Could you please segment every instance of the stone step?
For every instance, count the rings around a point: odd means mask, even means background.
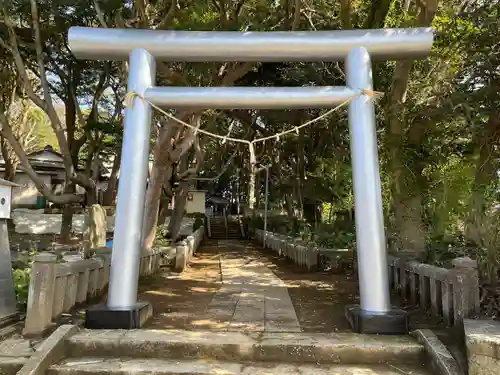
[[[320,365],[257,363],[242,363],[201,360],[168,360],[124,358],[99,358],[91,357],[77,359],[71,358],[64,360],[60,363],[52,366],[47,372],[48,375],[91,375],[98,374],[121,375],[126,374],[149,375],[153,374],[158,375],[211,375],[215,374],[220,375],[358,375],[362,374],[373,375],[399,375],[403,374],[422,375],[429,375],[430,373],[419,366],[413,366],[409,368],[405,366],[375,365]]]
[[[391,336],[361,335],[350,333],[324,334],[273,332],[254,333],[171,330],[143,330],[82,330],[66,341],[67,353],[69,357],[121,357],[171,359],[209,359],[238,362],[243,361],[259,361],[293,363],[375,364],[388,362],[409,363],[420,363],[424,355],[424,348],[411,336]]]

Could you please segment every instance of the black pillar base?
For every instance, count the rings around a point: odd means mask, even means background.
[[[408,334],[409,330],[409,321],[407,312],[399,309],[393,309],[385,313],[375,313],[362,310],[359,305],[346,306],[346,316],[354,333],[370,334],[393,335],[399,335]]]
[[[110,308],[104,303],[93,306],[86,310],[85,323],[85,328],[90,329],[137,329],[144,325],[152,315],[152,306],[147,302],[137,302],[136,304],[128,308]]]

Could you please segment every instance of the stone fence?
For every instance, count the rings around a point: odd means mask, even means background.
[[[447,325],[458,325],[466,318],[480,311],[479,278],[477,268],[477,262],[469,258],[457,258],[452,261],[453,269],[448,269],[389,255],[388,260],[389,281],[391,289],[396,291],[413,305],[431,311],[433,315],[441,317]],[[279,255],[290,259],[295,263],[309,270],[315,270],[323,267],[326,261],[331,268],[343,268],[346,258],[352,257],[353,252],[347,249],[328,249],[320,248],[312,244],[300,244],[291,238],[286,236],[268,232],[264,242],[264,231],[257,229],[255,233],[255,239],[267,248],[271,249]]]
[[[477,267],[477,262],[469,258],[457,258],[452,261],[453,268],[448,269],[388,255],[389,275],[390,288],[397,291],[403,298],[408,299],[413,306],[418,306],[422,309],[430,309],[433,315],[441,317],[447,325],[458,325],[462,323],[463,319],[479,312],[480,305],[479,286],[479,279]]]
[[[310,270],[317,269],[319,265],[319,257],[320,251],[318,247],[314,246],[306,246],[301,244],[297,244],[294,240],[286,236],[277,234],[271,232],[267,232],[267,236],[265,236],[264,231],[256,228],[255,233],[255,239],[267,248],[271,249],[279,255],[291,260],[296,264]]]
[[[82,259],[80,255],[69,255],[58,261],[56,254],[44,253],[35,255],[32,266],[25,325],[23,335],[39,335],[51,326],[52,322],[64,313],[68,313],[76,306],[92,302],[102,297],[108,286],[111,261],[111,248],[96,249],[97,255],[91,259]],[[183,271],[203,238],[205,228],[201,227],[183,241],[171,247],[163,247],[144,250],[141,256],[140,267],[140,277],[149,276],[155,273],[165,262],[165,258],[174,257],[175,268],[179,271]]]
[[[204,226],[200,226],[194,233],[190,235],[185,239],[176,245],[175,260],[175,270],[179,272],[183,272],[189,263],[192,257],[195,253],[204,237],[205,231]]]

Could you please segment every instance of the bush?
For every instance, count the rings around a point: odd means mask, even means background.
[[[193,225],[193,231],[195,231],[205,224],[205,222],[204,217],[196,217],[194,222]]]
[[[13,269],[13,275],[15,290],[17,298],[18,304],[25,309],[27,304],[28,299],[29,289],[31,274],[31,268],[29,267],[27,268],[23,268]]]

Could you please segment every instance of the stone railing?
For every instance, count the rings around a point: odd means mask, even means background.
[[[185,270],[191,259],[195,253],[204,237],[205,231],[204,225],[199,228],[185,239],[176,245],[175,268],[176,271],[181,272]]]
[[[418,306],[423,309],[430,309],[433,315],[441,317],[447,325],[458,325],[467,317],[479,312],[479,280],[477,268],[477,262],[469,258],[457,258],[452,260],[453,268],[448,269],[388,255],[389,279],[391,288],[397,291],[404,298],[408,299],[413,306]]]
[[[205,220],[207,227],[207,234],[209,238],[212,236],[211,229],[210,217],[208,216],[206,216],[206,220]]]
[[[279,256],[283,256],[291,260],[296,264],[310,270],[318,269],[320,249],[315,246],[306,246],[302,244],[297,244],[294,240],[283,235],[279,235],[271,232],[267,232],[267,236],[264,235],[264,231],[256,228],[255,233],[255,239],[266,247],[276,252]]]
[[[91,259],[82,259],[80,255],[72,255],[65,257],[62,261],[58,261],[57,256],[49,253],[35,254],[32,265],[25,325],[23,332],[26,335],[39,335],[49,328],[52,322],[64,313],[71,311],[75,306],[91,302],[102,296],[108,285],[111,260],[111,249],[97,249],[97,255]],[[163,253],[167,248],[158,249],[154,248],[142,252],[140,267],[140,276],[150,276],[158,270],[162,261]]]

